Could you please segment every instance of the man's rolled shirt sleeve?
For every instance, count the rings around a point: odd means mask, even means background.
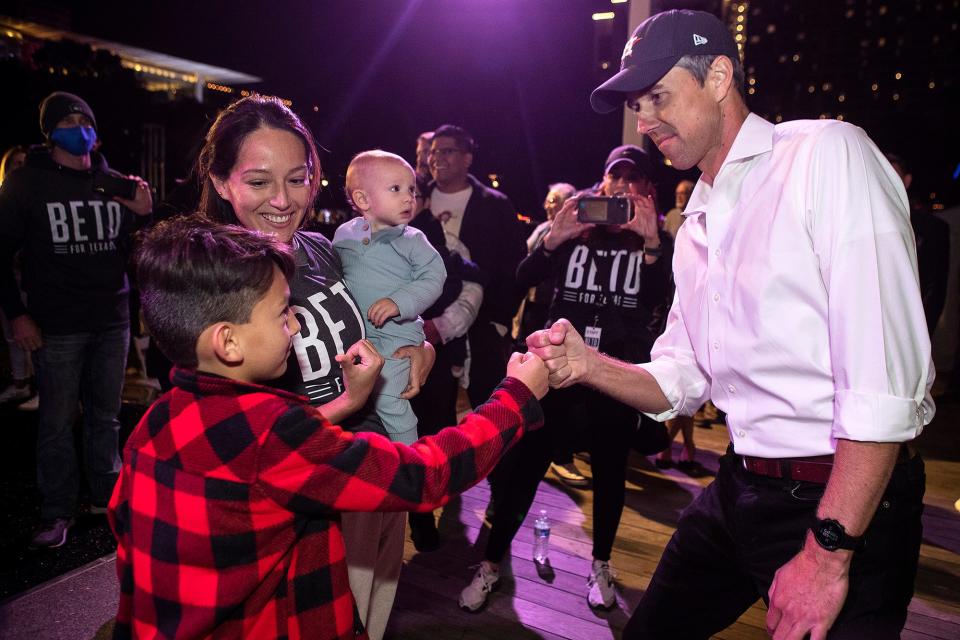
[[[930,345],[918,284],[916,248],[909,220],[909,205],[900,179],[861,129],[847,125],[827,128],[814,148],[809,180],[807,220],[829,301],[828,319],[830,356],[835,388],[832,438],[880,442],[903,442],[915,438],[932,418],[935,409],[928,393],[934,377]]]
[[[649,373],[655,380],[671,405],[671,409],[660,413],[644,413],[655,420],[664,421],[682,415],[692,416],[709,397],[710,385],[708,377],[698,364],[682,315],[678,296],[675,294],[664,332],[656,341],[651,351],[651,362],[637,365]]]

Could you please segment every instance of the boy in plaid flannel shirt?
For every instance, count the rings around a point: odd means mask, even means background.
[[[543,423],[538,399],[547,392],[547,372],[536,356],[513,354],[506,377],[488,401],[457,426],[407,446],[373,433],[349,433],[331,424],[301,397],[258,384],[283,374],[297,321],[287,305],[294,263],[288,247],[256,231],[179,218],[159,225],[145,237],[139,250],[137,271],[145,317],[161,349],[178,366],[173,375],[174,388],[152,406],[126,443],[123,467],[109,506],[109,520],[118,541],[117,566],[121,594],[114,637],[365,638],[348,585],[338,514],[343,511],[424,511],[437,508],[484,477],[522,433]],[[381,367],[382,359],[362,341],[340,356],[342,367]]]

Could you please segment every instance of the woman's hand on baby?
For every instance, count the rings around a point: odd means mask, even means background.
[[[390,319],[400,315],[400,311],[396,303],[389,298],[381,298],[372,304],[369,308],[367,314],[368,319],[375,327],[380,328]]]
[[[410,362],[410,371],[408,385],[404,391],[400,394],[400,398],[408,400],[418,395],[422,387],[425,383],[436,359],[436,351],[430,342],[425,342],[420,346],[407,346],[401,347],[393,354],[393,358],[408,358]]]

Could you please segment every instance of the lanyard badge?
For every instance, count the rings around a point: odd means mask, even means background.
[[[595,350],[599,349],[601,334],[602,330],[598,323],[599,318],[596,315],[592,326],[586,326],[584,332],[584,341],[587,346]]]

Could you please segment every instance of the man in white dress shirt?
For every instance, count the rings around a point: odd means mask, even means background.
[[[703,173],[686,208],[674,251],[676,294],[666,327],[645,365],[622,363],[585,347],[582,339],[564,320],[527,338],[531,349],[547,361],[554,387],[584,383],[661,420],[692,413],[709,397],[726,412],[732,445],[721,461],[718,477],[683,513],[650,584],[624,632],[624,638],[706,638],[731,624],[760,596],[768,601],[767,627],[773,638],[898,638],[912,593],[921,539],[923,464],[906,446],[932,418],[930,346],[917,281],[916,257],[905,192],[894,170],[861,129],[838,121],[795,121],[774,126],[748,111],[743,95],[743,71],[733,39],[720,20],[704,12],[672,11],[652,16],[638,27],[625,48],[620,72],[593,92],[590,104],[601,113],[625,103],[638,113],[638,126],[679,170],[697,166]]]

